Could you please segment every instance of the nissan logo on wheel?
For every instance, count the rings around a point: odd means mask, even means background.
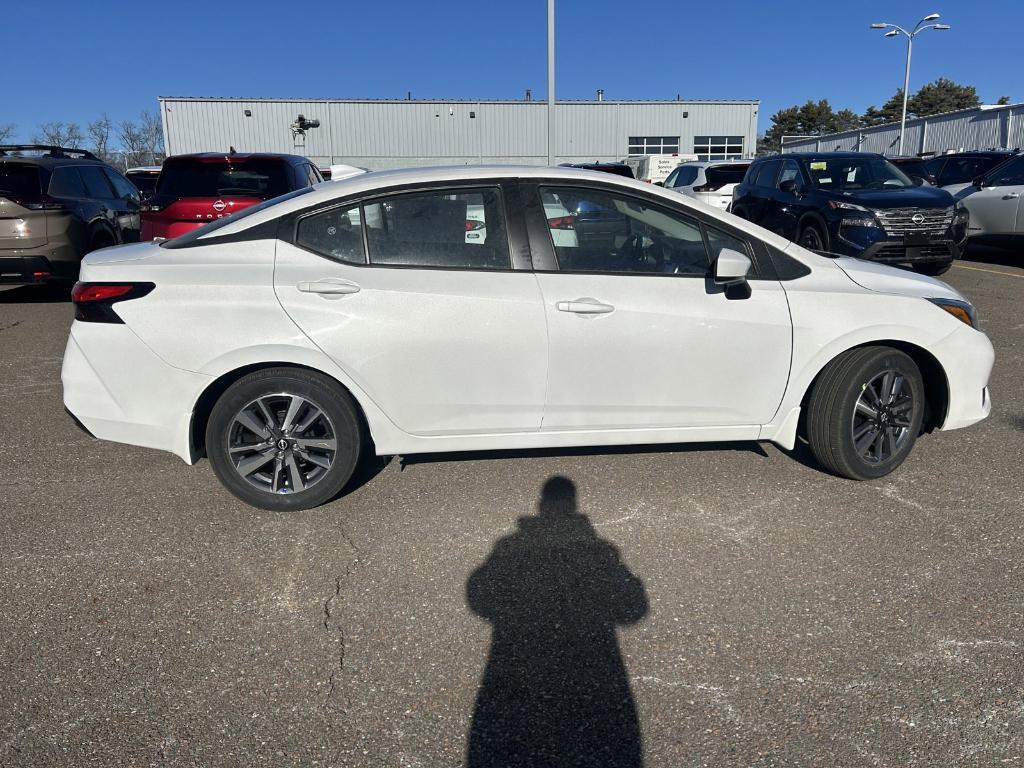
[[[925,219],[924,215],[920,213],[916,213],[911,218],[912,222],[919,225],[923,223]]]
[[[214,202],[212,206],[215,211],[219,213],[223,211],[228,205],[222,200],[219,199]]]

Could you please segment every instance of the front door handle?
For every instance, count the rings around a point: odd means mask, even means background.
[[[322,294],[320,295],[337,296],[357,293],[361,290],[359,285],[350,281],[330,278],[312,282],[306,281],[298,283],[297,287],[300,292]]]
[[[1019,198],[1020,194],[1015,192],[1013,193],[1008,193],[1004,195],[1002,199],[1006,200],[1011,199]]]
[[[581,298],[571,301],[560,301],[556,303],[557,311],[588,315],[612,313],[614,306],[602,303],[592,298]]]

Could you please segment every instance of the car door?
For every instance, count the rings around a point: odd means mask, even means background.
[[[307,337],[336,362],[400,429],[415,436],[537,431],[540,427],[547,365],[547,340],[544,314],[536,279],[526,264],[511,262],[508,220],[500,187],[439,187],[323,206],[302,215],[280,235],[275,262],[275,290],[283,307]],[[467,211],[472,208],[486,221],[483,238],[466,241]],[[526,254],[525,237],[516,253]]]
[[[536,204],[527,207],[531,222],[531,249],[543,298],[549,337],[548,379],[543,430],[604,430],[737,426],[737,436],[756,437],[757,429],[741,429],[771,421],[783,396],[790,366],[791,326],[785,293],[778,281],[755,279],[744,298],[715,285],[709,277],[714,256],[726,247],[752,254],[750,241],[716,220],[699,221],[693,213],[616,190],[583,186],[530,186]],[[539,212],[554,207],[577,211],[582,203],[619,213],[626,221],[626,230],[611,243],[605,238],[592,241],[581,231],[574,243],[551,238]]]
[[[1023,231],[1021,218],[1020,203],[1021,194],[1024,193],[1024,155],[1000,166],[988,175],[982,188],[969,188],[961,196],[970,213],[968,235],[1000,235],[1017,233]]]
[[[749,174],[751,178],[747,188],[747,194],[743,197],[742,207],[745,217],[754,223],[769,228],[766,221],[774,217],[772,196],[781,165],[781,160],[768,160],[758,166],[755,174]]]
[[[807,209],[803,197],[807,187],[802,175],[799,163],[793,159],[784,159],[779,174],[771,190],[769,203],[766,207],[765,215],[762,226],[790,240],[796,240],[798,233],[798,223],[800,218]],[[794,181],[797,186],[795,191],[787,191],[779,188],[786,181]]]

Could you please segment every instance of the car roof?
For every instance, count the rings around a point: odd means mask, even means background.
[[[787,152],[783,154],[775,155],[767,159],[791,158],[798,159],[808,159],[813,158],[818,159],[841,158],[874,157],[881,157],[880,153],[849,151],[823,151],[821,152]]]
[[[725,160],[692,160],[681,163],[678,167],[689,166],[704,167],[726,165],[749,165],[753,163],[754,159],[729,159]]]
[[[66,165],[107,165],[103,162],[96,159],[80,157],[23,156],[14,155],[2,155],[0,158],[0,163],[11,162],[35,165],[41,167],[49,169],[55,167]]]
[[[168,161],[173,161],[194,159],[199,160],[215,160],[219,159],[243,162],[250,160],[282,160],[290,162],[305,162],[306,158],[294,154],[257,152],[251,153],[229,152],[203,152],[201,153],[179,154],[167,158]]]

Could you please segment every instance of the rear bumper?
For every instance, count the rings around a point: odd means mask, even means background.
[[[15,285],[38,284],[54,279],[74,279],[77,275],[80,262],[76,259],[72,261],[63,261],[49,258],[48,255],[38,254],[31,251],[7,251],[0,254],[0,285]],[[36,249],[36,251],[46,251],[46,249]]]
[[[61,375],[65,408],[82,428],[97,438],[168,451],[189,463],[193,461],[190,437],[192,410],[200,394],[213,379],[207,376],[174,368],[159,358],[125,325],[74,321],[66,348]]]

